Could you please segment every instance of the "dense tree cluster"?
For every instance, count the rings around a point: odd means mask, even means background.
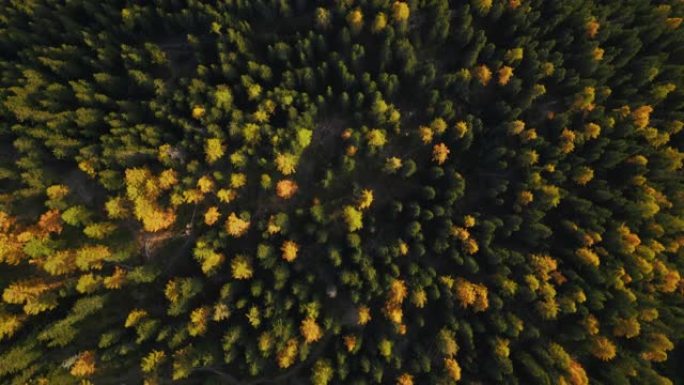
[[[684,338],[684,67],[684,2],[677,0],[469,0],[223,0],[96,1],[5,0],[0,7],[0,384],[252,384],[275,383],[352,384],[668,385],[683,376],[672,363],[677,343]]]

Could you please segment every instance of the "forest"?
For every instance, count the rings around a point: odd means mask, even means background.
[[[299,385],[684,385],[684,0],[1,0],[0,5],[0,385]]]

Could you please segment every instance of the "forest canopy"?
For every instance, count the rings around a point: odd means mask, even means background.
[[[684,35],[682,0],[233,0],[211,1],[189,0],[0,0],[0,383],[9,385],[202,384],[673,385],[684,385]]]

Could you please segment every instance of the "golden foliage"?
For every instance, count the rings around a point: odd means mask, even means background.
[[[404,22],[409,18],[410,12],[409,6],[405,2],[399,1],[395,1],[392,6],[392,13],[393,19],[397,22]]]
[[[204,107],[197,105],[192,108],[192,116],[194,119],[198,119],[202,118],[205,114],[206,111]]]
[[[357,33],[362,29],[363,25],[363,15],[360,9],[357,8],[349,13],[346,18],[351,30],[356,33]]]
[[[294,362],[296,358],[298,350],[298,341],[294,338],[290,338],[287,342],[282,350],[277,353],[277,363],[280,368],[287,368],[291,366]]]
[[[640,334],[640,324],[636,318],[630,318],[626,319],[616,319],[613,330],[613,335],[617,337],[624,337],[628,339],[636,337]]]
[[[275,159],[276,168],[284,175],[290,175],[294,173],[298,162],[298,160],[296,156],[292,154],[286,153],[278,153]]]
[[[220,216],[220,214],[218,210],[218,207],[214,206],[212,206],[207,209],[204,215],[204,223],[210,226],[214,224],[219,220]]]
[[[462,278],[457,278],[454,282],[453,290],[457,300],[463,308],[472,307],[477,312],[483,311],[487,309],[489,304],[488,301],[488,293],[487,288],[483,285],[470,282]]]
[[[300,329],[300,334],[304,337],[304,343],[311,343],[320,340],[323,334],[321,329],[314,318],[308,317],[301,322]]]
[[[206,140],[204,148],[206,160],[208,164],[213,164],[224,156],[225,152],[225,148],[220,138],[211,138]]]
[[[126,277],[126,271],[120,267],[116,266],[111,276],[108,276],[103,279],[103,284],[105,288],[110,289],[117,289],[121,288]]]
[[[596,336],[592,341],[590,349],[591,354],[597,358],[602,361],[609,361],[613,359],[616,355],[617,348],[608,338],[601,336]]]
[[[520,120],[516,120],[508,124],[508,134],[511,135],[518,135],[524,131],[525,127],[525,123]]]
[[[396,381],[396,385],[412,385],[414,384],[413,380],[413,376],[407,373],[403,373],[398,377]]]
[[[94,352],[90,351],[86,351],[81,353],[80,353],[78,357],[74,362],[70,369],[70,374],[77,377],[86,377],[91,375],[95,373],[96,369],[95,362],[95,356]]]
[[[22,326],[22,319],[15,315],[0,315],[0,341],[4,340],[3,339],[12,337]]]
[[[196,336],[205,334],[207,330],[210,312],[210,309],[205,306],[193,310],[190,315],[190,322],[188,326],[188,331],[191,336]]]
[[[372,33],[377,33],[385,29],[385,28],[387,24],[387,17],[383,12],[379,12],[374,19],[371,29]]]
[[[603,58],[605,50],[599,47],[596,47],[592,52],[592,56],[594,60],[599,61],[601,61]]]
[[[146,310],[142,309],[135,309],[130,312],[129,313],[126,319],[124,326],[126,328],[134,327],[138,325],[139,321],[148,316],[148,312]]]
[[[293,262],[297,257],[298,252],[299,248],[298,244],[290,240],[288,240],[282,243],[281,249],[282,253],[282,258],[288,262]]]
[[[38,223],[38,227],[43,231],[47,233],[55,233],[59,234],[62,230],[61,215],[60,211],[56,209],[51,210],[41,215]]]
[[[248,230],[250,226],[250,222],[242,219],[237,216],[235,212],[232,212],[228,217],[225,225],[227,233],[232,236],[236,238],[242,237]]]
[[[366,306],[360,306],[357,311],[358,325],[366,325],[372,318],[371,319],[370,309]]]
[[[346,348],[348,352],[351,352],[356,348],[357,344],[357,340],[355,336],[353,335],[347,335],[343,337],[343,341]]]
[[[476,78],[482,86],[487,86],[490,81],[492,76],[492,72],[491,71],[487,66],[483,64],[483,65],[476,66],[474,70],[473,71]]]
[[[424,126],[420,126],[419,129],[419,135],[421,139],[421,141],[425,144],[432,142],[433,138],[433,131],[430,127]]]
[[[285,199],[289,199],[296,193],[298,189],[298,185],[292,180],[288,179],[284,179],[279,181],[276,185],[276,195],[280,198]]]
[[[383,130],[379,129],[372,129],[367,133],[366,138],[370,147],[379,148],[384,146],[387,142],[386,134]]]
[[[591,38],[595,38],[599,30],[600,26],[599,22],[595,19],[597,18],[592,17],[586,24],[585,26],[586,32],[587,37]]]
[[[454,381],[458,382],[461,378],[461,368],[457,361],[455,359],[451,358],[445,358],[443,362],[447,373],[449,377],[450,378]]]
[[[469,130],[468,124],[464,121],[458,121],[455,125],[455,132],[456,134],[459,138],[463,138],[465,135]]]
[[[164,351],[153,350],[153,351],[143,358],[141,362],[141,370],[146,373],[154,371],[165,359],[166,355]]]
[[[632,117],[635,125],[638,129],[642,129],[646,127],[649,123],[650,115],[653,111],[652,107],[648,105],[644,105],[639,107],[632,112]]]
[[[242,280],[251,278],[253,275],[253,271],[250,260],[244,256],[236,256],[231,263],[231,272],[234,279]]]
[[[504,66],[499,69],[498,74],[498,83],[503,86],[504,85],[508,84],[508,83],[513,75],[513,71],[512,67],[508,66]]]
[[[373,193],[373,191],[368,189],[364,189],[363,191],[362,189],[360,200],[359,198],[358,208],[362,210],[370,208],[374,198]]]
[[[46,193],[49,199],[52,200],[60,200],[67,196],[70,191],[67,185],[53,185],[51,186],[50,186],[46,189]]]
[[[439,144],[434,145],[433,150],[433,158],[432,158],[437,164],[442,165],[447,159],[450,152],[449,148],[443,143],[439,143]]]

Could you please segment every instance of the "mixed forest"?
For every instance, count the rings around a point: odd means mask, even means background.
[[[155,0],[0,0],[0,385],[228,384],[401,385],[683,385],[684,376],[684,0]]]

